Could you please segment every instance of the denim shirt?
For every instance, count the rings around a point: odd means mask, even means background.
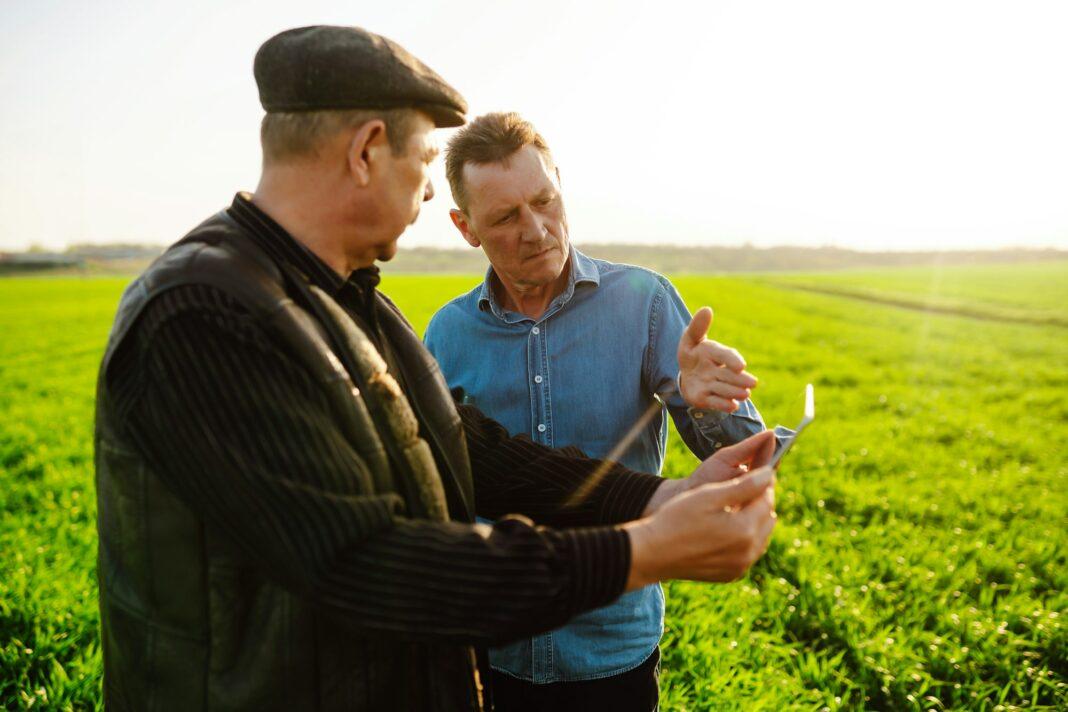
[[[677,392],[677,346],[691,316],[677,291],[664,276],[642,268],[592,259],[571,247],[569,284],[538,320],[501,308],[489,284],[496,280],[491,267],[483,284],[443,306],[432,318],[425,335],[426,346],[437,359],[451,389],[501,423],[511,434],[527,434],[535,441],[553,447],[575,446],[591,457],[604,458],[653,401],[655,393],[665,394],[666,409],[690,450],[702,460],[720,448],[765,429],[755,405],[745,400],[734,415],[689,408]],[[624,594],[611,605],[579,615],[558,630],[491,650],[490,659],[494,668],[534,684],[610,677],[637,667],[651,654],[663,633],[664,599],[659,584]],[[636,471],[660,474],[669,430],[663,407],[618,461]]]

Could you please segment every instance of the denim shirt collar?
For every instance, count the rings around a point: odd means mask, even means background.
[[[577,250],[573,245],[569,245],[569,258],[568,263],[569,275],[566,289],[552,301],[546,311],[538,321],[544,320],[567,304],[574,295],[576,285],[587,283],[596,286],[600,284],[600,272],[595,261]],[[478,296],[478,306],[480,310],[490,309],[494,316],[507,323],[516,323],[532,320],[525,315],[504,309],[496,298],[492,285],[492,280],[498,280],[491,264],[487,271]]]

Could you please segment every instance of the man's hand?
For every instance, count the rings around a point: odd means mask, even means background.
[[[757,385],[757,379],[746,371],[746,363],[740,354],[734,349],[708,339],[707,334],[712,322],[713,314],[711,308],[703,307],[694,314],[690,323],[680,340],[677,354],[680,367],[680,391],[685,401],[694,407],[731,413],[738,409],[738,401],[750,397],[750,389]]]
[[[671,579],[723,582],[737,580],[765,552],[776,518],[774,507],[774,472],[769,468],[761,468],[728,481],[704,484],[670,500],[654,516],[623,525],[631,540],[631,569],[627,584],[628,591],[659,581]]]
[[[776,440],[773,431],[763,431],[729,447],[723,448],[702,462],[691,475],[685,478],[666,480],[657,488],[643,512],[643,516],[650,516],[670,500],[683,493],[705,484],[723,482],[740,476],[769,462],[774,454]]]

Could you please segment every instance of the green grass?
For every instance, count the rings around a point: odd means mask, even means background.
[[[712,337],[739,347],[762,382],[753,396],[769,423],[789,420],[805,382],[815,382],[819,419],[784,463],[779,488],[780,523],[768,554],[744,581],[724,586],[670,583],[662,694],[664,710],[758,709],[1003,709],[1068,707],[1068,589],[1064,545],[1068,538],[1068,334],[1063,327],[973,319],[789,289],[750,279],[684,277],[676,282],[692,308],[708,303],[716,309]],[[91,440],[94,373],[124,279],[0,279],[0,590],[0,708],[80,709],[97,704],[100,671],[94,575],[95,541]],[[991,309],[1063,315],[1063,265],[954,269],[952,297],[971,296]],[[383,286],[420,330],[439,303],[477,283],[478,277],[386,277]],[[917,270],[837,275],[843,284],[926,298],[926,278]],[[695,461],[673,435],[666,471],[674,476],[687,473]],[[1015,285],[1002,299],[996,285]]]

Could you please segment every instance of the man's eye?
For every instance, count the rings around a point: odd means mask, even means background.
[[[493,225],[501,225],[506,223],[511,220],[512,216],[513,215],[509,214],[497,220]]]

